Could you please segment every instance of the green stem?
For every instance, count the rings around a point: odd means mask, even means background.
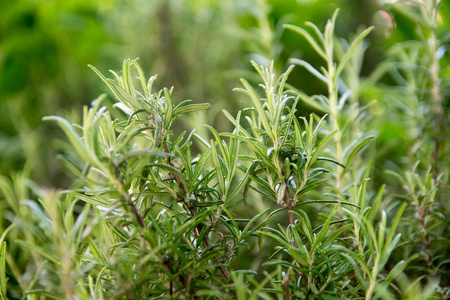
[[[328,68],[328,90],[330,106],[330,121],[332,125],[332,129],[338,131],[334,136],[335,145],[336,153],[336,161],[343,162],[342,151],[342,137],[339,122],[338,97],[338,93],[337,80],[335,77],[335,68],[332,53],[329,53],[329,58],[327,66]],[[342,169],[340,166],[336,166],[336,187],[338,191],[342,192]],[[342,217],[342,213],[343,212],[339,211],[340,217]]]

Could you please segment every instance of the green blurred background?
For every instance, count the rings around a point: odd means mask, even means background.
[[[338,35],[349,38],[360,28],[372,25],[378,26],[368,39],[370,46],[362,70],[362,75],[369,74],[384,59],[386,47],[406,39],[416,39],[412,22],[405,18],[397,19],[397,29],[393,35],[385,19],[381,18],[382,1],[370,0],[308,0],[273,0],[267,1],[245,0],[61,0],[16,0],[0,2],[0,173],[6,175],[25,169],[29,176],[40,184],[58,187],[67,186],[70,181],[62,172],[56,156],[61,147],[55,138],[63,135],[54,125],[42,122],[42,117],[48,115],[60,115],[74,122],[80,122],[82,105],[89,105],[91,101],[107,90],[103,83],[86,65],[91,64],[105,74],[108,69],[119,70],[124,59],[138,57],[147,75],[159,74],[158,87],[174,86],[176,101],[191,99],[195,102],[210,102],[214,108],[204,116],[196,118],[187,124],[177,124],[181,128],[187,128],[207,122],[222,131],[229,128],[220,111],[225,108],[233,113],[247,105],[246,99],[231,90],[239,85],[239,78],[244,77],[256,84],[258,79],[248,62],[252,59],[262,63],[275,59],[277,70],[284,71],[291,57],[303,58],[313,65],[321,64],[320,60],[307,43],[294,33],[283,31],[282,24],[288,23],[303,26],[305,21],[310,21],[322,28],[336,8],[340,8],[337,31]],[[288,82],[308,94],[323,93],[325,87],[302,68],[296,67]],[[443,4],[440,15],[449,16],[449,5]],[[448,17],[441,21],[442,31],[448,29]],[[311,107],[301,107],[302,114],[310,113]]]

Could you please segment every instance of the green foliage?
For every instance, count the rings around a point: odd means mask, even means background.
[[[338,38],[339,9],[323,27],[308,22],[304,28],[291,24],[284,25],[286,32],[295,33],[300,45],[309,45],[324,64],[291,57],[292,65],[284,69],[279,47],[281,33],[273,31],[267,3],[260,1],[256,20],[263,42],[253,45],[258,58],[252,65],[261,83],[258,88],[253,75],[241,80],[242,88],[235,89],[248,105],[242,110],[222,112],[232,130],[224,131],[210,125],[181,132],[176,124],[192,115],[196,118],[211,108],[210,104],[178,100],[177,88],[157,88],[157,75],[147,78],[137,60],[124,60],[121,72],[111,71],[112,79],[90,65],[115,98],[112,106],[104,94],[84,108],[81,124],[72,123],[62,116],[48,116],[43,119],[58,124],[67,137],[61,162],[75,176],[72,184],[64,190],[41,187],[29,179],[30,169],[0,178],[0,298],[5,299],[366,299],[444,299],[449,297],[449,260],[448,205],[449,149],[446,122],[448,117],[446,64],[438,54],[447,46],[437,27],[440,2],[403,1],[382,7],[393,14],[400,13],[415,24],[419,38],[415,41],[405,41],[390,48],[388,57],[367,76],[361,76],[363,62],[368,52],[366,40],[373,28],[361,29],[351,39]],[[301,85],[290,79],[299,68],[311,76],[324,91],[313,95]],[[402,139],[392,138],[386,128],[401,128]],[[192,10],[202,8],[201,1],[192,1]],[[304,111],[301,107],[312,107],[317,112]]]

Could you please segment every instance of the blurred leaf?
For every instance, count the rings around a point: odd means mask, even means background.
[[[6,292],[7,292],[6,288],[7,284],[6,271],[6,242],[2,242],[1,244],[0,251],[0,295],[2,299],[8,299],[6,296]]]
[[[38,254],[49,260],[58,265],[62,265],[60,261],[54,253],[51,253],[43,248],[30,242],[22,240],[16,240],[16,243],[30,249],[30,250],[34,251]]]
[[[344,162],[345,167],[343,173],[343,174],[351,167],[354,160],[359,152],[372,141],[375,137],[374,136],[370,136],[360,141],[351,145],[344,150],[344,156],[345,164]]]
[[[46,291],[47,290],[38,289],[37,289],[29,291],[25,292],[24,291],[24,295],[39,295],[53,299],[64,300],[65,298],[58,295],[54,293]]]
[[[208,103],[205,103],[201,104],[192,104],[181,107],[176,110],[175,109],[175,113],[179,115],[192,112],[210,109],[211,107],[212,106]]]

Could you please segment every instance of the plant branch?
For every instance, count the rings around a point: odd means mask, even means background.
[[[128,192],[124,192],[123,195],[124,196],[127,203],[131,208],[133,213],[139,224],[141,228],[145,228],[145,224],[144,223],[143,218],[139,213],[137,209],[137,208]]]
[[[205,245],[207,247],[211,246],[212,244],[208,236],[208,234],[214,225],[217,221],[217,215],[215,218],[208,229],[202,241]],[[187,196],[180,179],[176,175],[172,175],[176,183],[181,194],[185,197]],[[194,207],[193,207],[183,199],[183,201],[187,207],[192,217],[195,217],[196,213],[196,211]],[[230,278],[230,274],[227,268],[221,266],[220,269],[222,273],[227,280]],[[197,230],[199,234],[203,229],[203,226],[200,222],[197,226]],[[215,259],[218,264],[217,258],[215,258]]]
[[[289,277],[292,266],[291,268],[290,266],[286,274],[283,279],[282,284],[283,282],[284,292],[284,300],[289,300],[291,299],[290,290],[289,282],[290,284]]]
[[[119,178],[117,184],[118,190],[120,194],[124,197],[126,202],[131,208],[132,212],[141,228],[145,229],[145,226],[143,218],[140,214],[129,193],[125,190],[124,185],[123,178]],[[116,168],[116,172],[118,171]]]
[[[294,216],[292,212],[293,206],[293,202],[290,196],[289,187],[286,182],[285,196],[286,204],[286,208],[288,212],[289,217],[289,221],[290,225],[295,226],[295,221]]]
[[[295,222],[294,215],[292,211],[294,204],[293,206],[293,201],[290,196],[289,187],[286,182],[285,196],[286,208],[288,212],[289,218],[289,222],[291,226],[292,230],[294,230],[295,226]],[[293,244],[297,249],[298,247],[298,245],[294,238],[293,240]]]

